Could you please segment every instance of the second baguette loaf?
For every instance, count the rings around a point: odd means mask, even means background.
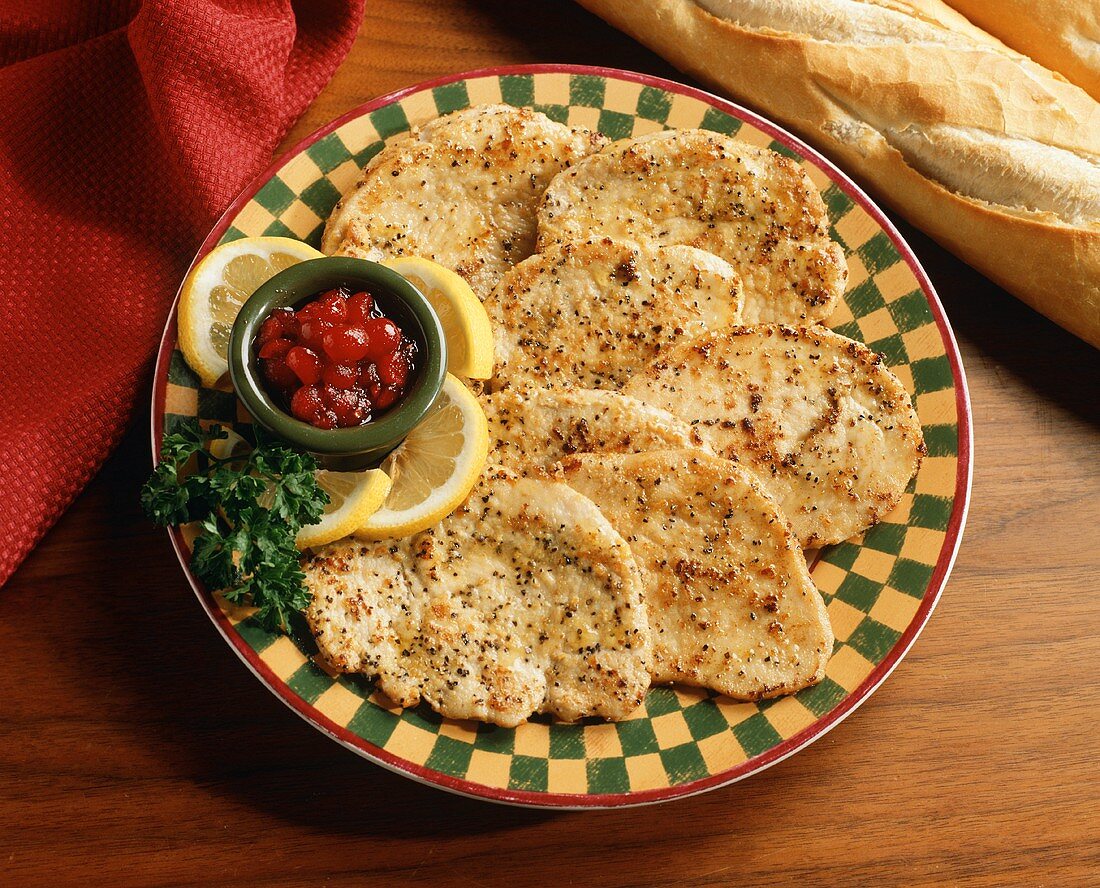
[[[1095,99],[1100,100],[1100,0],[957,0],[945,0],[949,5],[963,14],[973,23],[1046,67],[1058,72],[1085,90]]]
[[[677,66],[785,124],[864,179],[878,197],[997,283],[1091,344],[1100,344],[1100,105],[1080,89],[999,43],[938,0],[653,0],[579,0],[587,7],[665,56]]]

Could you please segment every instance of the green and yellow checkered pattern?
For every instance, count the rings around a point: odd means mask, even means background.
[[[793,697],[757,704],[740,703],[694,689],[653,688],[641,709],[623,723],[563,725],[539,719],[514,730],[442,719],[424,707],[403,712],[360,679],[333,675],[317,662],[308,632],[289,637],[264,632],[245,611],[220,602],[236,630],[290,690],[322,715],[399,759],[486,787],[569,794],[622,793],[680,785],[726,771],[793,736],[833,709],[886,657],[915,616],[939,556],[954,503],[958,434],[954,380],[942,340],[919,284],[885,232],[814,164],[804,165],[829,206],[833,236],[847,250],[850,288],[830,326],[879,350],[913,394],[930,453],[897,510],[862,537],[824,550],[813,568],[813,578],[825,596],[837,641],[824,682]],[[480,103],[501,102],[534,107],[556,120],[598,129],[616,139],[668,128],[705,127],[795,156],[761,131],[697,99],[630,82],[590,75],[543,73],[511,76],[485,76],[424,90],[348,122],[291,158],[235,217],[223,240],[260,235],[290,235],[318,245],[324,221],[342,192],[354,183],[362,166],[392,137],[441,114]],[[166,405],[166,428],[183,416],[243,425],[249,421],[229,388],[203,389],[177,352],[170,363]]]

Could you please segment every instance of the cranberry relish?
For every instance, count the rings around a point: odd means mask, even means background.
[[[384,313],[370,293],[337,289],[325,291],[298,309],[277,308],[263,321],[255,343],[265,379],[297,419],[323,429],[364,425],[405,395],[415,363],[417,345]]]

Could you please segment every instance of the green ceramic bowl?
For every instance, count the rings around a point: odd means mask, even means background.
[[[282,271],[260,286],[244,305],[233,324],[228,353],[231,380],[243,405],[259,425],[294,447],[314,455],[322,467],[337,471],[351,471],[377,466],[425,416],[439,396],[446,373],[446,343],[439,319],[423,294],[401,275],[379,264],[366,260],[342,257],[326,257],[301,262]],[[300,306],[323,291],[341,286],[371,292],[384,312],[417,344],[419,358],[407,393],[379,418],[359,427],[323,430],[292,417],[267,391],[261,376],[254,342],[262,322],[277,307]]]

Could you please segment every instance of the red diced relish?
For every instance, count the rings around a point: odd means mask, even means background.
[[[324,292],[298,309],[277,308],[262,322],[255,344],[265,380],[297,419],[323,429],[363,425],[397,402],[406,393],[415,365],[416,346],[383,311],[370,293],[335,289]]]

